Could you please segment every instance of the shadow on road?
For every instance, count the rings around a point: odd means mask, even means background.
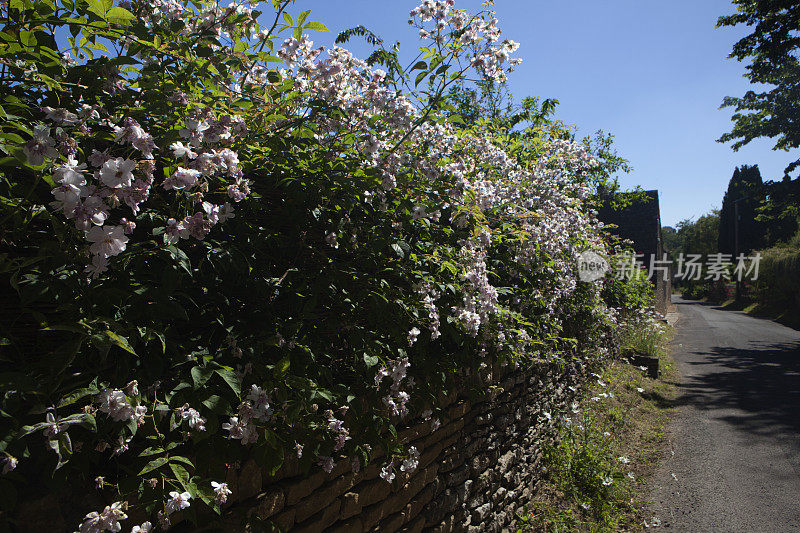
[[[702,410],[717,410],[719,415],[714,418],[739,426],[744,430],[762,435],[767,435],[800,431],[800,341],[781,343],[751,342],[749,348],[712,347],[708,350],[688,352],[702,357],[702,360],[687,361],[686,364],[697,367],[712,365],[708,372],[700,371],[684,378],[683,382],[677,384],[681,391],[677,399],[655,398],[663,407],[675,407],[687,404]],[[725,410],[736,410],[735,414],[725,415]]]

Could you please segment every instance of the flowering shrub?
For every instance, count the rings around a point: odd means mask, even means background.
[[[416,469],[419,452],[398,446],[396,425],[417,416],[438,427],[437,398],[469,373],[494,362],[521,364],[535,358],[582,355],[589,361],[604,356],[603,338],[614,315],[601,301],[598,285],[577,282],[576,254],[589,247],[602,248],[595,222],[583,205],[587,192],[583,177],[596,163],[581,145],[558,140],[532,146],[475,128],[454,128],[445,94],[473,68],[502,82],[518,45],[503,38],[491,11],[472,14],[454,8],[452,1],[424,1],[409,18],[424,42],[420,61],[394,79],[337,46],[326,51],[314,46],[307,32],[326,29],[304,12],[292,17],[289,0],[223,5],[211,1],[13,0],[3,8],[0,53],[3,71],[0,117],[2,247],[0,257],[7,316],[2,322],[3,390],[0,441],[4,467],[0,498],[11,508],[15,498],[38,498],[55,485],[96,486],[109,505],[75,522],[80,532],[119,531],[128,514],[149,518],[133,530],[167,529],[176,515],[191,520],[222,510],[232,492],[224,481],[228,470],[250,457],[274,473],[291,454],[305,467],[331,471],[344,460],[360,469],[380,446],[387,452],[381,476],[391,483],[396,473]]]

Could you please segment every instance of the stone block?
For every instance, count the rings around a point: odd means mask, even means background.
[[[464,464],[466,458],[466,454],[463,448],[453,448],[450,452],[445,454],[445,456],[441,461],[439,465],[439,472],[444,473],[453,470]]]
[[[244,500],[257,496],[261,490],[262,486],[262,474],[261,469],[253,459],[249,459],[244,465],[239,473],[238,486],[238,500]]]
[[[379,532],[384,533],[394,533],[400,530],[404,522],[404,516],[400,513],[395,513],[382,520],[375,529]]]
[[[258,499],[259,500],[257,513],[260,518],[266,519],[283,510],[285,502],[285,494],[279,489],[274,489],[259,496]]]
[[[341,507],[341,500],[337,499],[328,507],[320,511],[305,521],[296,525],[292,530],[293,533],[317,533],[322,531],[336,522],[339,516],[339,512]]]
[[[427,505],[433,498],[435,493],[432,486],[429,485],[408,503],[402,512],[405,518],[405,522],[409,522],[417,518]]]
[[[386,499],[391,494],[392,486],[381,478],[376,478],[362,483],[355,487],[354,492],[358,493],[358,500],[361,507],[366,507]]]
[[[438,524],[444,520],[446,516],[452,513],[457,507],[459,503],[459,498],[454,490],[448,489],[436,497],[429,505],[425,512],[426,524]]]
[[[444,475],[444,479],[446,484],[450,487],[461,484],[469,477],[470,471],[469,467],[462,465],[462,466]]]
[[[286,504],[292,506],[309,495],[323,484],[327,477],[326,473],[321,470],[305,478],[290,480],[286,484]]]
[[[472,523],[477,524],[483,524],[489,517],[491,513],[492,507],[492,502],[487,502],[473,509],[472,514]]]
[[[360,516],[361,517],[364,529],[366,531],[371,529],[388,515],[382,501],[370,506],[362,508]]]
[[[486,500],[486,493],[482,492],[474,491],[471,497],[467,501],[466,508],[473,510],[487,503]]]
[[[422,532],[425,525],[425,521],[423,517],[420,516],[413,520],[407,525],[400,530],[401,533],[418,533]]]
[[[340,513],[340,519],[346,519],[354,516],[360,513],[362,506],[360,499],[360,494],[356,492],[347,492],[342,497],[342,507]]]
[[[459,486],[453,489],[457,496],[459,502],[466,502],[470,495],[472,491],[474,483],[473,479],[467,479]]]
[[[419,467],[422,468],[426,467],[438,459],[444,448],[443,442],[438,442],[429,447],[425,447],[420,450],[421,454],[419,462]]]
[[[271,521],[282,531],[289,531],[295,523],[295,508],[291,508],[286,510],[271,518]]]
[[[325,533],[362,533],[364,529],[362,521],[360,517],[356,516],[341,523],[336,523]]]
[[[450,408],[448,415],[448,420],[453,420],[461,418],[465,416],[470,410],[471,402],[465,400],[461,402]]]
[[[398,438],[401,442],[410,443],[431,434],[432,430],[431,421],[424,421],[403,429],[398,432]]]
[[[333,490],[329,485],[327,488],[323,486],[296,504],[296,522],[303,522],[311,516],[328,507],[341,495],[341,491]]]
[[[444,519],[436,522],[437,523],[430,523],[426,521],[425,525],[430,533],[454,533],[456,525],[454,516],[450,515]]]

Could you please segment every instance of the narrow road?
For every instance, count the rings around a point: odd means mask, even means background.
[[[661,520],[662,527],[678,532],[757,532],[780,533],[800,530],[800,332],[764,319],[753,318],[741,312],[725,311],[708,304],[675,299],[680,315],[672,348],[682,377],[677,412],[670,429],[671,449],[652,480],[650,513]]]

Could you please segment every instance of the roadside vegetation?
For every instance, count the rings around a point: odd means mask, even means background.
[[[583,141],[553,116],[556,100],[524,99],[520,106],[498,107],[484,99],[518,63],[516,42],[504,37],[490,8],[472,14],[445,2],[424,2],[409,13],[414,34],[421,38],[419,58],[404,69],[396,52],[362,27],[339,35],[338,45],[360,36],[377,49],[364,61],[339,46],[323,50],[310,40],[326,27],[288,0],[229,4],[212,0],[0,2],[0,289],[6,320],[0,320],[0,502],[0,528],[26,522],[38,505],[84,532],[189,528],[221,520],[241,497],[226,481],[252,459],[267,476],[294,460],[305,473],[378,464],[385,482],[418,466],[418,450],[403,443],[397,429],[417,418],[437,423],[444,414],[439,400],[487,364],[572,358],[582,379],[611,357],[617,318],[638,310],[636,301],[605,299],[603,283],[578,281],[577,258],[586,250],[610,253],[593,213],[596,202],[617,190],[616,174],[630,169],[603,132]],[[474,97],[484,102],[477,115],[460,116]]]
[[[667,439],[666,426],[676,394],[677,371],[668,351],[668,343],[672,336],[672,328],[646,317],[624,327],[618,344],[623,353],[643,352],[660,358],[661,379],[649,379],[644,368],[631,365],[625,357],[612,362],[596,375],[570,410],[562,415],[557,444],[546,449],[544,454],[547,475],[537,488],[534,500],[518,521],[518,532],[591,532],[638,531],[658,524],[658,519],[645,513],[645,484],[661,457]]]
[[[721,304],[725,309],[740,310],[755,316],[768,317],[793,328],[800,329],[800,231],[789,241],[760,251],[761,259],[759,277],[757,281],[748,287],[742,299],[738,301],[734,298],[728,298]]]

